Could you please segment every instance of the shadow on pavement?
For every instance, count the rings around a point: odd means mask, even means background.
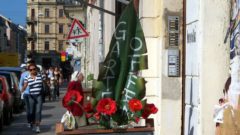
[[[50,118],[54,115],[50,114],[42,114],[42,119],[45,119]]]
[[[55,106],[47,106],[43,105],[43,109],[41,110],[50,110],[55,108]]]

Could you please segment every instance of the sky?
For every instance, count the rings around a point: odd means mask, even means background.
[[[13,23],[22,25],[23,26],[27,25],[26,24],[26,14],[27,10],[26,6],[27,0],[0,0],[0,14],[6,17],[7,18],[9,18]]]

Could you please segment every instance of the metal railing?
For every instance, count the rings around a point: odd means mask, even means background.
[[[36,23],[37,22],[37,18],[35,17],[26,17],[27,24],[28,23]]]
[[[32,40],[37,38],[37,34],[35,32],[33,33],[28,34],[27,38],[30,40],[32,39]]]

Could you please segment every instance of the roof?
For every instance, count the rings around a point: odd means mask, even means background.
[[[7,26],[5,25],[5,21],[1,16],[0,18],[0,26]]]
[[[18,26],[17,25],[13,23],[9,23],[10,28],[14,31],[19,31]]]

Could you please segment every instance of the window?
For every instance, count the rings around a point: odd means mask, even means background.
[[[50,29],[49,25],[50,24],[45,24],[45,33],[49,33],[49,27]]]
[[[31,9],[31,18],[34,18],[35,16],[35,9]]]
[[[45,41],[45,45],[44,43],[45,47],[45,51],[46,49],[48,52],[49,48],[49,41]]]
[[[31,49],[32,51],[35,50],[35,46],[34,42],[31,42]]]
[[[49,9],[46,8],[45,11],[45,17],[50,17],[50,13]]]
[[[35,27],[33,25],[29,27],[31,27],[31,33],[33,34],[35,31]]]
[[[59,9],[59,17],[63,17],[64,15],[63,9]]]
[[[59,41],[59,43],[58,50],[61,51],[63,50],[63,41]]]
[[[59,24],[59,33],[63,33],[63,24]]]

